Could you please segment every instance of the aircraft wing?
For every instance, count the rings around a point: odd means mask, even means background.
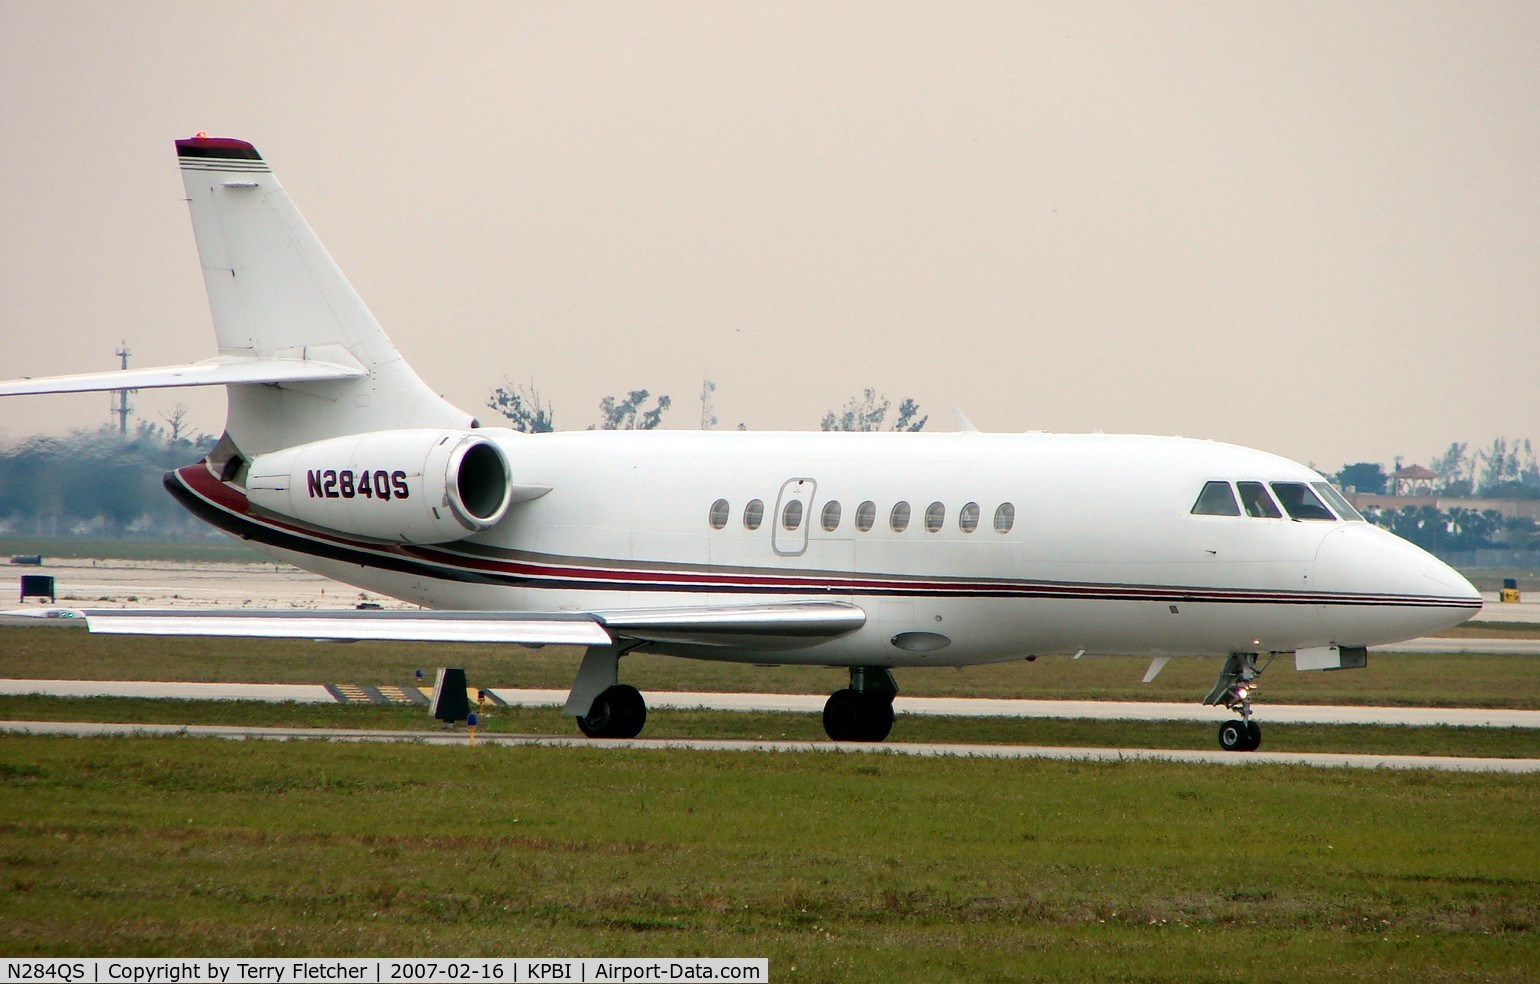
[[[0,396],[219,385],[268,384],[346,379],[368,375],[364,368],[336,362],[302,358],[255,358],[221,356],[197,363],[0,381]]]
[[[44,608],[12,610],[8,615],[85,621],[92,633],[173,636],[213,636],[355,641],[361,640],[603,646],[619,640],[688,643],[703,645],[741,643],[748,637],[809,640],[851,632],[865,623],[864,611],[848,603],[814,603],[546,613],[469,611],[281,610],[193,610]]]

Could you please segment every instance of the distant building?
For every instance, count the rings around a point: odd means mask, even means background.
[[[1433,494],[1434,485],[1440,477],[1437,473],[1423,466],[1414,464],[1396,470],[1391,477],[1390,492],[1391,496],[1427,496]]]

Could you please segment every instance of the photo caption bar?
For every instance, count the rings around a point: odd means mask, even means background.
[[[366,958],[49,958],[0,960],[0,983],[71,984],[302,984],[306,982],[365,984],[545,984],[603,984],[682,981],[768,982],[768,958],[681,958],[456,958],[452,959]]]

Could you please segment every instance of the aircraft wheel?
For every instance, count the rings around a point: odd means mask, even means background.
[[[861,740],[873,742],[882,742],[891,731],[895,718],[891,700],[874,693],[863,694],[863,706],[864,728]]]
[[[646,722],[646,707],[644,699],[637,689],[629,685],[619,684],[608,688],[596,698],[587,715],[577,718],[578,727],[585,736],[596,738],[633,738],[639,734]]]
[[[1241,751],[1246,749],[1248,735],[1247,723],[1239,720],[1232,720],[1223,722],[1219,729],[1219,744],[1222,749],[1228,751]]]
[[[1246,751],[1254,751],[1259,748],[1262,740],[1262,734],[1259,724],[1253,720],[1247,719],[1245,723],[1246,737],[1245,743],[1241,750]]]
[[[823,713],[823,721],[827,736],[834,741],[854,741],[861,740],[860,735],[862,714],[861,697],[855,690],[843,689],[834,693],[827,701]]]
[[[824,710],[824,724],[826,732],[832,740],[877,742],[886,739],[895,721],[891,701],[881,694],[843,689],[830,696]]]

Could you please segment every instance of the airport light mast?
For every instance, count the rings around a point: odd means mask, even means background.
[[[111,412],[118,417],[120,436],[126,437],[126,430],[127,418],[132,409],[128,401],[129,396],[134,390],[127,389],[113,390],[113,407]],[[128,369],[128,359],[131,353],[124,341],[120,342],[120,347],[115,351],[115,355],[120,358],[120,369],[124,370]]]

